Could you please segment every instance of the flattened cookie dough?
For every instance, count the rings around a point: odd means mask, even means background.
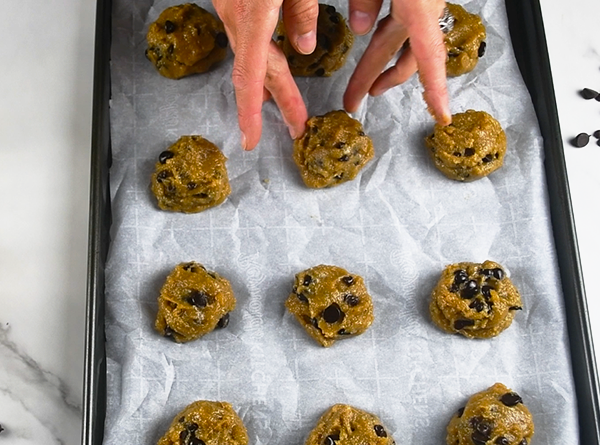
[[[506,135],[499,122],[486,112],[482,111],[467,110],[466,112],[453,115],[451,124],[447,126],[435,125],[433,133],[425,138],[425,143],[436,167],[446,176],[451,179],[468,182],[479,179],[488,175],[502,166],[506,148]]]
[[[204,266],[194,261],[177,265],[167,278],[160,292],[158,300],[158,311],[155,323],[155,328],[161,335],[171,338],[178,343],[194,340],[210,332],[216,328],[225,328],[229,323],[229,313],[236,307],[236,300],[229,281],[214,272],[206,270]]]
[[[372,300],[361,277],[336,266],[319,265],[296,274],[293,289],[285,303],[286,308],[290,311],[309,334],[313,338],[324,347],[329,347],[337,340],[361,334],[370,326],[374,318]]]
[[[303,181],[308,187],[315,188],[330,187],[354,179],[367,162],[373,158],[374,154],[373,142],[365,134],[361,123],[342,110],[330,111],[322,116],[314,116],[307,121],[305,133],[301,137],[294,140],[293,158],[300,171]]]
[[[317,44],[313,53],[306,55],[296,52],[287,36],[284,24],[281,20],[277,26],[275,40],[286,56],[292,76],[329,76],[344,65],[347,55],[353,44],[354,38],[343,16],[332,5],[319,4],[319,12],[317,24]]]
[[[158,442],[158,445],[247,445],[249,440],[245,425],[229,403],[225,402],[203,401],[196,401],[176,415],[168,430]]]
[[[497,263],[488,260],[483,263],[463,262],[447,266],[442,273],[440,278],[431,295],[430,310],[431,317],[435,324],[448,333],[459,333],[468,338],[488,338],[496,336],[511,325],[515,311],[523,309],[520,294],[502,267]]]
[[[231,192],[225,163],[227,159],[215,144],[199,136],[183,136],[174,144],[166,150],[161,152],[152,177],[151,188],[158,201],[158,205],[161,209],[189,213],[196,213],[221,204]]]
[[[531,414],[518,394],[514,392],[501,383],[496,383],[491,387],[472,396],[468,401],[465,407],[458,410],[452,418],[447,428],[447,445],[528,445],[534,433],[534,426]]]
[[[479,16],[468,12],[461,6],[456,4],[448,3],[446,5],[455,19],[453,29],[445,35],[445,43],[448,55],[446,65],[447,75],[452,77],[461,75],[469,72],[473,70],[477,64],[480,57],[484,56],[486,45],[486,30]]]
[[[323,414],[316,426],[311,432],[304,445],[358,445],[362,444],[377,445],[394,445],[395,442],[392,436],[388,433],[378,417],[372,414],[348,405],[336,404]]]
[[[225,58],[227,53],[228,39],[221,21],[217,19],[214,15],[195,4],[188,3],[182,5],[169,7],[161,13],[157,20],[150,25],[147,35],[148,48],[145,53],[147,58],[152,62],[160,74],[168,78],[177,79],[193,74],[206,72],[215,64]]]

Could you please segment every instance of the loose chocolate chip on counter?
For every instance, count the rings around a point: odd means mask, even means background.
[[[458,409],[457,414],[457,415],[459,418],[462,417],[463,413],[464,413],[465,407],[462,407]]]
[[[465,287],[464,288],[461,292],[460,294],[461,298],[465,299],[469,299],[475,297],[479,292],[479,287],[476,281],[474,280],[470,280],[465,283]]]
[[[315,71],[315,75],[320,77],[323,76],[324,76],[325,72],[324,68],[320,67],[322,68],[319,68],[319,69]]]
[[[217,324],[217,327],[220,328],[224,328],[228,326],[230,319],[230,314],[228,313],[221,318]]]
[[[175,31],[176,27],[174,23],[172,21],[168,20],[166,20],[165,25],[165,31],[168,35],[169,34]]]
[[[4,430],[3,426],[0,424],[0,432],[1,434]]]
[[[340,321],[343,317],[344,313],[336,303],[333,303],[324,310],[322,315],[324,320],[328,323],[332,324]]]
[[[593,135],[596,139],[600,139],[600,130],[596,130],[593,134]]]
[[[167,160],[168,160],[174,157],[174,153],[168,150],[161,152],[159,156],[159,161],[161,164],[165,164]]]
[[[376,424],[378,425],[374,425],[374,429],[377,436],[380,437],[387,437],[387,433],[382,425]]]
[[[325,438],[324,445],[335,445],[335,442],[339,440],[339,435],[335,434],[337,435],[329,435]]]
[[[486,42],[484,41],[482,41],[478,49],[478,57],[480,58],[484,56],[486,49]]]
[[[359,297],[353,294],[347,294],[345,295],[344,296],[344,300],[349,306],[353,307],[359,304]]]
[[[510,444],[507,438],[503,436],[499,436],[495,441],[494,443],[497,445],[508,445]]]
[[[228,44],[228,39],[227,35],[223,32],[219,32],[215,37],[215,41],[217,45],[221,48],[226,48]]]
[[[466,157],[470,157],[474,155],[475,153],[475,149],[470,147],[465,149],[465,155]]]
[[[475,321],[470,319],[459,319],[454,322],[454,329],[459,330],[463,329],[466,327],[473,326],[475,323]]]
[[[585,133],[581,133],[571,140],[572,145],[578,148],[581,148],[585,146],[589,143],[589,135]]]
[[[523,402],[522,399],[517,393],[513,392],[509,392],[501,396],[500,401],[505,405],[509,407],[511,407]]]
[[[354,282],[354,278],[351,276],[345,276],[341,278],[342,282],[344,282],[346,285],[351,286]]]
[[[187,298],[187,302],[192,305],[203,308],[207,306],[209,298],[208,295],[203,292],[193,290]]]
[[[599,93],[597,91],[587,88],[585,88],[580,91],[580,95],[586,100],[595,99],[599,96]]]

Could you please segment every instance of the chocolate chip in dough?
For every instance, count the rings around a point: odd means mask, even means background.
[[[463,329],[466,327],[473,326],[474,324],[474,320],[468,319],[459,319],[454,322],[454,329],[459,330]]]
[[[352,276],[348,275],[349,276],[345,276],[341,279],[346,285],[350,286],[354,283],[354,279]]]
[[[228,313],[221,318],[217,324],[217,327],[220,328],[224,328],[228,326],[230,319],[230,314]]]
[[[343,317],[343,313],[340,308],[335,302],[329,306],[323,311],[323,318],[326,322],[331,324],[340,321]]]
[[[377,436],[380,437],[387,437],[387,433],[382,425],[376,424],[378,425],[374,425],[374,429]]]
[[[209,299],[208,295],[203,292],[198,291],[194,290],[190,294],[187,299],[188,303],[197,307],[198,307],[202,308],[207,306]]]
[[[310,285],[310,284],[312,281],[312,277],[309,275],[305,275],[304,279],[303,280],[303,285],[306,286]]]
[[[174,153],[168,150],[164,150],[166,151],[161,152],[159,156],[159,161],[161,164],[165,164],[167,160],[168,160],[174,157]]]
[[[507,438],[503,436],[499,436],[495,441],[494,444],[497,445],[510,445],[510,444]]]
[[[484,56],[486,48],[486,42],[484,41],[482,41],[478,49],[478,57],[480,58]]]
[[[513,392],[511,392],[504,394],[500,399],[500,401],[505,405],[509,407],[511,407],[523,402],[522,399],[517,393]]]
[[[335,445],[335,442],[339,440],[339,435],[335,434],[336,435],[329,435],[325,438],[324,445]]]
[[[176,28],[175,24],[171,21],[170,20],[166,20],[165,25],[165,32],[168,34],[170,34],[174,32]]]
[[[216,44],[221,48],[226,48],[228,44],[228,38],[226,34],[222,32],[220,32],[216,35],[215,40]]]
[[[359,299],[356,295],[352,294],[347,294],[344,296],[344,300],[349,306],[353,307],[359,304]]]

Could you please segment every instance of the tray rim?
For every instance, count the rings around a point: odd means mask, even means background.
[[[576,392],[581,445],[600,445],[600,417],[598,376],[570,194],[564,153],[541,9],[539,0],[505,0],[512,43],[520,70],[531,96],[544,140],[546,178],[560,178],[555,181],[547,181],[552,226],[565,305],[573,375]],[[83,445],[102,445],[106,410],[106,366],[104,324],[104,267],[110,242],[111,213],[110,208],[109,175],[111,151],[109,108],[110,94],[110,59],[112,0],[97,0],[94,67],[88,252],[88,267],[84,361],[82,439]]]

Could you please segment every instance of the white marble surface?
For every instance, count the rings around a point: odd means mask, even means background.
[[[87,224],[95,0],[3,0],[0,4],[0,58],[3,62],[0,81],[0,215],[0,423],[5,429],[0,435],[0,444],[80,444],[87,238]],[[577,91],[584,87],[600,90],[600,34],[597,30],[600,7],[598,0],[542,0],[562,131],[593,330],[598,344],[600,336],[600,291],[595,285],[594,275],[599,266],[600,237],[597,227],[600,176],[593,169],[594,163],[600,163],[600,149],[594,138],[583,150],[570,147],[567,141],[576,134],[600,129],[600,102],[582,100]]]

